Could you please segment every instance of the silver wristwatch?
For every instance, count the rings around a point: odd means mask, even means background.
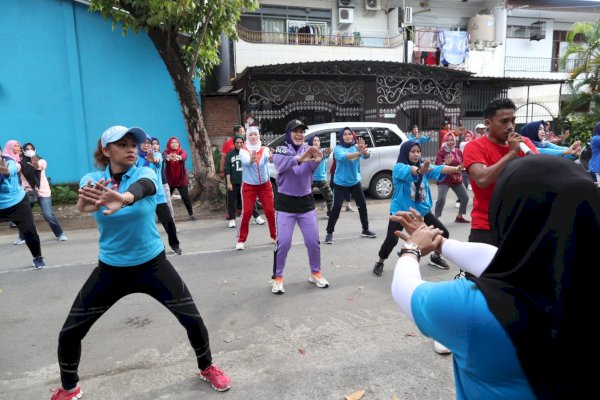
[[[409,253],[414,254],[417,258],[418,261],[420,261],[421,255],[421,251],[417,244],[410,242],[405,242],[402,246],[400,251],[398,254],[400,257],[402,254]]]

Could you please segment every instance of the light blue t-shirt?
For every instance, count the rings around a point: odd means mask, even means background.
[[[156,195],[150,195],[141,199],[111,215],[105,215],[101,212],[106,208],[102,207],[92,214],[98,225],[99,235],[99,259],[108,265],[122,267],[128,267],[142,264],[158,256],[164,249],[155,221],[156,201]],[[134,183],[142,178],[150,179],[158,188],[156,172],[147,167],[132,166],[124,175],[118,189],[118,193],[124,193]],[[102,178],[110,180],[109,166],[103,171],[97,171],[86,174],[80,181],[80,187],[85,186],[89,179],[93,185]]]
[[[347,155],[350,153],[358,153],[358,146],[354,145],[348,148],[339,145],[334,148],[334,158],[336,161],[336,166],[333,180],[335,185],[338,185],[346,187],[351,187],[361,182],[360,165],[360,158],[367,159],[362,154],[359,158],[352,160],[347,160]]]
[[[323,158],[319,164],[313,175],[313,182],[315,182],[326,181],[327,177],[326,162],[327,158],[329,158],[329,154],[328,156],[323,156]]]
[[[0,209],[6,209],[15,205],[22,201],[26,194],[19,181],[19,176],[18,167],[15,161],[7,157],[2,159],[4,159],[9,171],[9,175],[0,174]]]
[[[157,181],[158,187],[156,195],[156,203],[159,204],[167,203],[166,196],[163,187],[162,176],[163,160],[161,152],[153,152],[154,158],[159,162],[156,164],[148,163],[147,167],[151,169],[156,173],[157,177]],[[142,167],[146,165],[146,161],[143,157],[138,157],[137,164],[138,167]]]
[[[516,350],[508,335],[489,309],[482,293],[473,282],[466,279],[459,279],[452,281],[423,283],[416,288],[411,300],[411,309],[417,326],[423,334],[440,342],[452,351],[457,399],[476,399],[495,400],[513,399],[526,400],[536,398],[518,359]]]
[[[538,150],[540,154],[552,155],[557,156],[561,156],[565,158],[572,159],[574,160],[576,158],[573,154],[564,155],[561,153],[569,148],[565,146],[560,146],[550,142],[549,141],[545,142],[533,141],[534,144]]]
[[[445,165],[430,166],[433,169],[424,175],[419,190],[421,198],[419,202],[415,201],[416,188],[414,184],[418,179],[418,175],[411,175],[412,166],[402,163],[397,163],[394,167],[392,176],[393,180],[394,190],[393,196],[390,205],[390,214],[394,215],[399,211],[409,211],[410,206],[415,209],[423,216],[429,213],[433,203],[429,182],[429,178],[437,181],[444,179],[446,175],[441,172]]]
[[[408,140],[409,140],[413,141],[419,144],[422,144],[430,141],[431,138],[429,136],[421,135],[421,137],[420,138],[416,138],[412,133],[409,133],[407,136]]]

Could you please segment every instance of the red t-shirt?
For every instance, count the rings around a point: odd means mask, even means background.
[[[464,166],[467,171],[472,164],[481,163],[487,166],[491,166],[495,164],[510,151],[509,145],[500,145],[490,141],[486,135],[480,138],[470,141],[469,145],[465,147],[463,158]],[[475,229],[490,230],[488,217],[489,205],[492,193],[495,187],[496,183],[492,183],[485,188],[478,187],[474,180],[470,180],[474,196],[473,207],[471,215],[471,228]],[[539,154],[538,150],[532,142],[527,138],[523,137],[526,144],[535,154]],[[519,152],[518,156],[523,157],[525,153]]]
[[[234,139],[234,137],[229,137],[224,143],[222,147],[221,152],[222,154],[226,155],[235,148]]]

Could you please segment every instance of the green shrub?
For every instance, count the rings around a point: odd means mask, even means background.
[[[62,185],[54,185],[51,187],[52,195],[52,200],[53,204],[75,204],[78,198],[77,185],[75,184],[72,185],[66,184]]]

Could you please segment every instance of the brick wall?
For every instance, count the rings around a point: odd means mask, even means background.
[[[202,112],[206,128],[212,145],[217,145],[220,147],[223,142],[232,134],[233,126],[241,123],[240,109],[238,95],[234,96],[217,96],[203,97],[202,102],[203,107]]]

